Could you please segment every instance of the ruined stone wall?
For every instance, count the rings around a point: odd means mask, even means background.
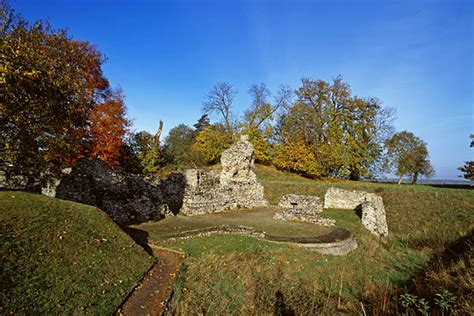
[[[305,195],[287,194],[280,199],[278,206],[282,208],[293,209],[302,209],[307,212],[320,213],[323,211],[323,204],[320,198],[316,196]]]
[[[386,214],[382,197],[375,194],[362,191],[352,191],[331,187],[327,191],[325,195],[324,208],[335,208],[356,210],[360,213],[362,225],[373,234],[379,236],[388,236],[388,227],[386,219]]]
[[[365,201],[365,197],[368,192],[358,191],[352,191],[331,187],[327,191],[325,195],[324,202],[324,208],[354,209]]]
[[[254,149],[248,138],[244,136],[222,154],[221,159],[222,170],[219,174],[216,170],[206,171],[193,169],[187,170],[185,174],[186,184],[184,193],[183,204],[180,212],[185,215],[195,215],[211,213],[242,208],[249,208],[268,205],[264,197],[263,186],[258,182],[255,174],[252,169],[254,162]]]
[[[47,193],[51,196],[96,206],[105,212],[115,221],[119,223],[139,222],[154,219],[159,219],[164,217],[168,212],[168,208],[165,202],[161,188],[144,180],[142,176],[127,173],[120,170],[112,169],[104,162],[100,160],[91,158],[86,158],[80,160],[72,169],[69,173],[63,174],[62,178],[53,182],[48,189],[44,188],[42,193]]]

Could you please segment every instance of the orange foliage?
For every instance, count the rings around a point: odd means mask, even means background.
[[[89,117],[91,125],[91,131],[92,143],[90,156],[98,158],[106,162],[112,167],[117,167],[120,154],[120,150],[123,144],[123,137],[125,134],[129,122],[125,117],[125,109],[123,97],[120,93],[116,93],[110,97],[110,98],[94,107]]]

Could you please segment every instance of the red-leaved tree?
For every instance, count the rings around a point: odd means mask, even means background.
[[[125,109],[123,93],[119,90],[112,92],[100,103],[95,106],[89,115],[89,119],[91,127],[90,131],[91,141],[91,149],[89,155],[100,159],[106,162],[112,167],[117,167],[119,163],[120,151],[123,144],[123,138],[127,130],[129,122],[125,117]]]

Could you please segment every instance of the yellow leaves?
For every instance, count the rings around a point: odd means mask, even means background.
[[[193,152],[198,156],[201,161],[207,164],[217,163],[223,151],[229,147],[232,141],[232,136],[224,130],[218,128],[214,126],[208,126],[201,131],[196,137],[196,139],[192,147]]]
[[[314,177],[321,177],[322,167],[318,162],[315,154],[312,148],[301,140],[294,142],[286,142],[283,144],[278,146],[275,151],[275,156],[273,160],[275,166],[281,169],[288,170]]]

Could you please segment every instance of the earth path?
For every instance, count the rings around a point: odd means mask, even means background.
[[[152,244],[148,244],[152,251],[152,253],[158,260],[133,291],[127,298],[116,314],[121,315],[161,315],[166,307],[166,305],[172,293],[174,283],[178,275],[181,266],[184,260],[184,254],[170,249],[160,247]]]

